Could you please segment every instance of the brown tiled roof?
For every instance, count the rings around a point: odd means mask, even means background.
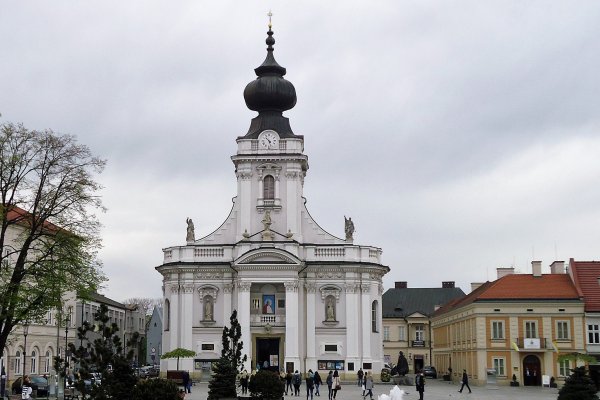
[[[579,300],[581,296],[578,292],[569,275],[565,274],[547,274],[535,277],[531,274],[514,274],[505,276],[493,282],[486,282],[463,298],[457,301],[448,304],[438,310],[435,315],[441,315],[451,310],[465,306],[477,301],[504,300]]]
[[[600,277],[600,261],[576,261],[571,258],[569,263],[570,273],[576,286],[581,292],[584,298],[586,312],[596,312],[600,311],[600,286],[598,282],[598,277]]]

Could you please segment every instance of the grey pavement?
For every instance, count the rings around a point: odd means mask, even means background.
[[[558,389],[543,387],[508,387],[502,386],[495,389],[473,386],[471,395],[466,388],[462,393],[458,393],[460,385],[453,383],[428,379],[424,395],[424,400],[454,399],[459,400],[491,400],[510,399],[555,400],[558,396]],[[362,390],[355,384],[348,382],[342,385],[342,389],[338,392],[336,400],[362,400]],[[207,400],[208,386],[206,382],[201,382],[192,387],[192,393],[186,396],[186,400]],[[380,383],[375,385],[374,392],[374,400],[383,393],[388,394],[394,385]],[[402,400],[414,400],[419,399],[419,394],[414,390],[414,386],[409,387],[401,386],[408,394],[404,396]],[[300,396],[284,396],[284,400],[306,400],[306,388],[303,381]],[[321,396],[314,396],[313,400],[328,400],[327,385],[321,392]]]

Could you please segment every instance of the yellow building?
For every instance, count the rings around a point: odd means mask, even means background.
[[[538,386],[549,383],[550,378],[554,376],[559,384],[573,366],[567,361],[558,363],[559,353],[585,353],[584,322],[584,302],[569,276],[564,274],[564,262],[554,262],[551,266],[552,274],[541,274],[541,262],[533,261],[533,274],[514,274],[513,268],[499,268],[497,281],[486,282],[473,290],[470,294],[439,309],[431,319],[434,342],[433,361],[438,368],[453,368],[453,380],[460,380],[464,368],[475,384],[485,384],[488,380],[493,381],[496,374],[498,385],[508,385],[514,376],[521,385]]]

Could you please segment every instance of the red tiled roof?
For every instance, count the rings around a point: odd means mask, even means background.
[[[13,204],[8,210],[7,215],[7,220],[16,223],[20,225],[29,227],[32,223],[32,218],[31,214],[27,211]],[[48,230],[44,232],[57,232],[62,229],[49,221],[44,221],[43,224],[44,228]]]
[[[598,277],[600,277],[600,261],[576,261],[571,258],[569,264],[569,269],[576,286],[581,292],[584,298],[586,312],[596,312],[600,311],[600,286],[598,282]]]
[[[565,274],[547,274],[535,277],[531,274],[514,274],[512,275],[507,275],[493,282],[486,282],[463,298],[448,304],[436,311],[436,316],[457,308],[463,307],[479,300],[579,300],[581,296],[578,292],[569,275]]]

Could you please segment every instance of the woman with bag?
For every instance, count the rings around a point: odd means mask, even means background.
[[[363,395],[363,399],[368,395],[369,395],[371,400],[373,399],[373,394],[372,390],[374,385],[373,384],[373,380],[372,376],[370,372],[367,372],[365,380],[365,384],[364,388],[366,393]]]
[[[335,399],[338,390],[341,390],[341,379],[340,381],[338,370],[335,370],[333,376],[333,399]]]

